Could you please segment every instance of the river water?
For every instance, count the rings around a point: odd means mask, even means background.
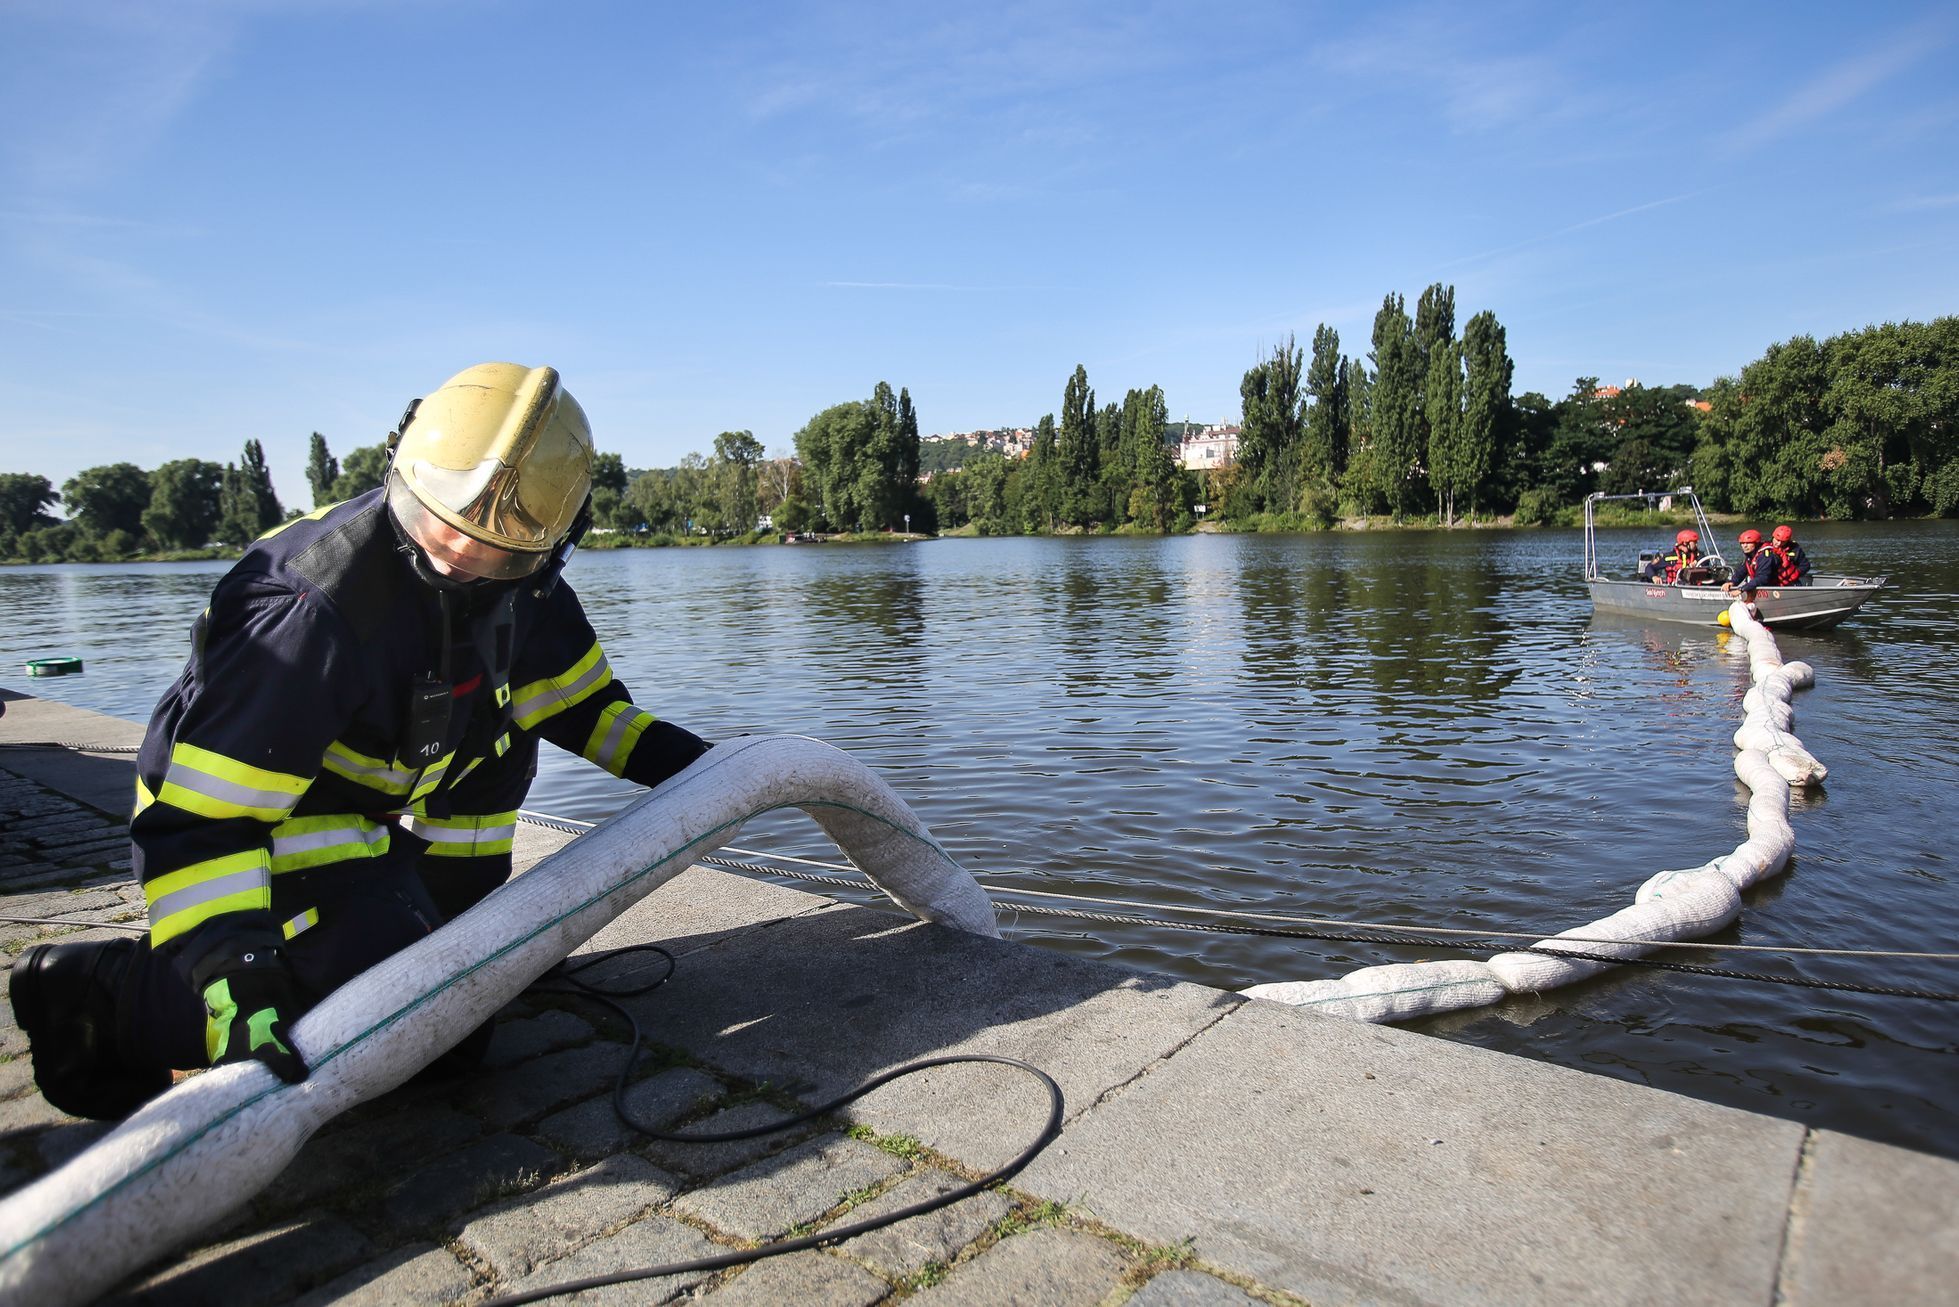
[[[901,545],[646,550],[580,554],[570,572],[619,674],[642,703],[712,739],[759,731],[807,733],[850,749],[894,783],[952,852],[986,881],[1175,905],[1290,912],[1397,924],[1553,933],[1620,909],[1654,871],[1699,865],[1743,840],[1745,795],[1730,770],[1747,660],[1724,631],[1590,616],[1578,532],[1493,530],[1236,537],[950,540]],[[1779,636],[1785,655],[1815,665],[1818,687],[1797,697],[1797,732],[1832,769],[1827,789],[1795,800],[1796,858],[1790,873],[1752,891],[1728,942],[1856,949],[1959,950],[1953,827],[1959,816],[1959,523],[1815,527],[1802,537],[1824,570],[1891,574],[1898,584],[1837,632]],[[1431,1033],[1863,1135],[1959,1155],[1959,1006],[1626,968],[1571,989],[1417,1023]],[[143,718],[185,657],[188,630],[222,564],[22,567],[0,570],[0,682],[124,717]],[[1335,976],[1362,964],[1449,955],[1423,950],[1101,925],[1018,914],[1002,923],[1010,938],[1224,987]],[[1797,958],[1697,952],[1679,960],[1894,986],[1959,990],[1959,965],[1921,960]],[[550,749],[530,807],[591,820],[619,810],[634,791]],[[811,822],[786,814],[751,824],[740,845],[834,859]],[[58,653],[85,657],[85,676],[26,683],[21,662]],[[1670,532],[1603,531],[1602,556],[1625,563]]]

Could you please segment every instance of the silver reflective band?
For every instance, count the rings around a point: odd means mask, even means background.
[[[283,791],[258,789],[194,768],[182,761],[173,761],[165,775],[163,785],[172,785],[233,806],[287,812],[297,803],[298,795]]]
[[[368,778],[385,783],[378,788],[405,789],[411,785],[415,776],[414,772],[386,766],[375,766],[356,761],[343,749],[329,745],[325,757],[332,765],[332,769],[344,774],[350,774],[356,778]]]
[[[536,693],[516,701],[512,710],[512,718],[521,722],[533,714],[537,706],[555,699],[569,706],[569,701],[587,687],[610,675],[609,663],[602,654],[593,667],[569,685],[561,686],[550,684]]]
[[[159,922],[186,909],[233,894],[268,888],[270,883],[269,871],[262,867],[255,867],[225,875],[164,895],[149,905],[151,922]]]
[[[291,857],[302,853],[350,844],[364,843],[370,846],[387,843],[389,831],[385,825],[375,824],[364,830],[354,827],[350,827],[274,837],[271,855],[276,859]]]
[[[474,845],[514,839],[516,824],[514,820],[500,825],[477,828],[455,826],[430,819],[410,816],[404,824],[411,833],[432,844]]]

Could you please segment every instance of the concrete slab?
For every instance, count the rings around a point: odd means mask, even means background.
[[[784,920],[758,935],[699,951],[655,996],[661,1040],[688,1048],[714,1064],[819,1102],[907,1061],[958,1052],[990,1052],[1029,1060],[1055,1076],[1076,1113],[1245,1001],[1218,991],[969,935],[866,908],[844,907]],[[850,1114],[881,1132],[909,1134],[976,1167],[997,1166],[1030,1141],[1047,1114],[1047,1097],[1031,1079],[1003,1067],[937,1069],[894,1084],[852,1106]]]
[[[821,1128],[810,1124],[798,1130],[769,1134],[750,1139],[713,1143],[682,1141],[648,1140],[638,1145],[635,1150],[664,1168],[697,1178],[716,1177],[758,1158],[781,1151]],[[716,1113],[671,1133],[702,1134],[731,1133],[788,1119],[791,1114],[763,1101],[749,1101]]]
[[[797,1225],[811,1222],[853,1194],[889,1180],[903,1170],[904,1163],[876,1148],[853,1139],[833,1135],[811,1140],[782,1154],[759,1161],[676,1199],[675,1209],[698,1218],[725,1232],[746,1239],[774,1239]]]
[[[286,1303],[372,1256],[369,1241],[346,1223],[330,1217],[300,1219],[199,1250],[181,1262],[167,1267],[102,1300],[146,1307],[202,1307],[214,1303],[251,1307]]]
[[[575,1254],[542,1267],[509,1288],[516,1292],[528,1292],[552,1285],[636,1269],[708,1257],[722,1251],[694,1229],[663,1216],[649,1216],[586,1246]],[[625,1307],[666,1302],[707,1277],[703,1271],[632,1282],[583,1292],[575,1301],[607,1307]]]
[[[607,1092],[544,1119],[533,1133],[574,1158],[598,1158],[622,1151],[645,1138],[620,1120],[615,1110],[612,1092]],[[723,1097],[725,1087],[711,1075],[691,1068],[673,1068],[632,1085],[626,1094],[626,1105],[636,1118],[660,1128],[669,1128],[674,1121]]]
[[[346,1274],[298,1300],[295,1307],[389,1307],[446,1303],[463,1296],[471,1287],[471,1275],[451,1252],[431,1244],[415,1244],[389,1253]]]
[[[140,747],[146,726],[1,688],[5,711],[0,716],[0,747],[0,766],[17,772],[29,770],[37,782],[121,821],[127,821],[133,801],[133,754],[102,752],[100,746]],[[25,742],[56,742],[98,746],[98,751],[24,748]]]
[[[1237,1287],[1209,1275],[1190,1270],[1174,1270],[1159,1274],[1144,1285],[1128,1300],[1126,1307],[1256,1307],[1258,1300]]]
[[[539,1181],[557,1170],[561,1160],[556,1153],[520,1136],[499,1134],[477,1142],[410,1171],[379,1203],[380,1217],[396,1230],[442,1232],[452,1218],[504,1197],[508,1191],[534,1189]]]
[[[745,1268],[736,1278],[712,1291],[713,1307],[779,1307],[787,1302],[802,1307],[868,1307],[889,1295],[891,1286],[866,1270],[823,1252],[811,1251],[762,1261]]]
[[[945,1282],[919,1292],[911,1301],[936,1307],[1093,1307],[1110,1294],[1125,1271],[1124,1259],[1114,1244],[1081,1232],[1051,1228],[1032,1231],[1001,1241]]]
[[[561,1259],[612,1227],[635,1217],[673,1197],[680,1182],[640,1158],[629,1154],[617,1157],[478,1214],[462,1229],[457,1242],[484,1260],[500,1277],[519,1278],[544,1263]]]
[[[778,920],[837,907],[829,898],[698,866],[680,873],[594,935],[579,953],[602,952],[637,943],[657,943],[679,956],[713,945],[734,934],[765,928]],[[587,979],[605,974],[603,967],[595,967]]]
[[[1766,1302],[1773,1293],[1784,1212],[1803,1132],[1800,1126],[1476,1048],[1258,1003],[1236,1013],[1075,1124],[1015,1182],[1024,1190],[1071,1203],[1145,1241],[1167,1243],[1194,1236],[1197,1257],[1316,1302],[1403,1301],[1506,1304]]]
[[[1818,1307],[1851,1302],[1888,1303],[1931,1302],[1942,1286],[1946,1302],[1959,1302],[1959,1189],[1952,1162],[1824,1130],[1813,1134],[1791,1218],[1781,1301],[1791,1307]]]
[[[838,1251],[895,1278],[914,1275],[931,1265],[949,1266],[963,1249],[974,1243],[1011,1210],[1012,1203],[1001,1193],[988,1191],[977,1194],[952,1206],[901,1221],[895,1225],[859,1236],[837,1245]],[[851,1210],[837,1222],[854,1224],[875,1219],[899,1208],[937,1197],[959,1186],[964,1181],[944,1171],[933,1169],[909,1178],[886,1193]]]

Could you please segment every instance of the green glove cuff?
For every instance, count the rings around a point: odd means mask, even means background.
[[[240,1015],[227,978],[212,982],[203,992],[207,1015],[206,1040],[207,1060],[212,1065],[219,1064],[230,1047],[231,1036]],[[281,1020],[275,1008],[268,1006],[246,1015],[244,1023],[248,1053],[255,1055],[259,1049],[269,1045],[290,1056],[291,1050],[273,1034],[272,1027]]]

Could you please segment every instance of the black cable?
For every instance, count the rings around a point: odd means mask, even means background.
[[[622,1122],[643,1135],[665,1141],[711,1143],[744,1140],[782,1131],[832,1114],[837,1109],[899,1078],[937,1067],[967,1063],[995,1063],[1023,1071],[1039,1080],[1050,1098],[1048,1118],[1035,1141],[1006,1164],[979,1179],[963,1183],[946,1192],[871,1219],[814,1234],[699,1259],[632,1269],[492,1298],[482,1307],[508,1307],[618,1284],[675,1275],[714,1271],[839,1242],[957,1203],[1019,1173],[1060,1132],[1064,1107],[1062,1090],[1049,1074],[1022,1060],[991,1054],[951,1055],[917,1061],[886,1071],[835,1099],[787,1120],[744,1130],[699,1134],[677,1134],[659,1131],[634,1118],[624,1100],[643,1047],[642,1031],[632,1012],[614,1000],[646,994],[673,975],[673,955],[655,945],[640,944],[558,967],[545,975],[565,982],[559,991],[590,999],[611,1009],[627,1022],[633,1037],[614,1088],[614,1110]],[[637,950],[657,952],[667,959],[668,969],[654,981],[629,989],[604,989],[576,978],[578,971]]]

